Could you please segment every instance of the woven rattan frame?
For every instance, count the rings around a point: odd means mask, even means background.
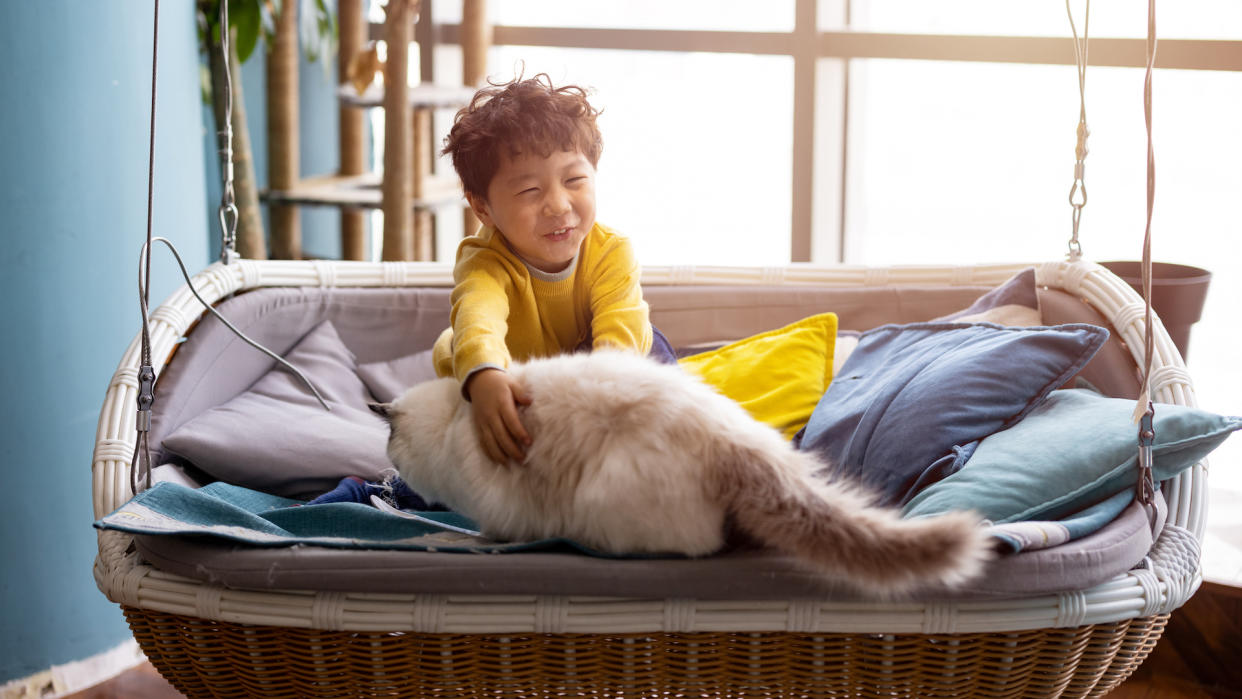
[[[330,632],[232,624],[125,607],[126,616],[151,663],[180,691],[191,697],[470,697],[903,697],[911,699],[942,697],[1101,697],[1128,677],[1154,648],[1168,615],[1071,628],[1001,633],[914,635],[778,633],[563,634],[406,634]]]
[[[1165,615],[1186,601],[1202,580],[1197,554],[1205,517],[1206,467],[1201,463],[1163,486],[1169,507],[1168,523],[1145,566],[1088,589],[1022,599],[888,604],[826,600],[725,601],[345,593],[292,590],[236,590],[160,572],[139,559],[125,533],[101,532],[94,574],[101,591],[124,607],[140,643],[159,668],[192,696],[339,696],[325,678],[338,675],[351,684],[345,695],[387,695],[396,673],[409,676],[413,656],[437,666],[447,663],[443,642],[472,648],[462,660],[486,648],[500,663],[455,690],[439,687],[409,690],[409,696],[497,696],[497,673],[529,672],[531,689],[578,661],[587,645],[618,649],[643,648],[624,678],[580,680],[602,688],[617,680],[612,696],[659,696],[654,688],[682,687],[692,695],[720,696],[736,682],[775,683],[770,690],[744,692],[749,696],[1088,696],[1115,686],[1140,663],[1160,635]],[[644,284],[701,284],[863,286],[995,285],[1028,265],[869,268],[795,265],[777,268],[645,268]],[[194,286],[210,303],[244,289],[268,286],[443,286],[451,283],[451,268],[446,264],[247,261],[212,265],[194,278]],[[106,515],[128,500],[129,464],[133,450],[139,344],[135,338],[112,380],[101,413],[93,464],[95,517]],[[1037,282],[1082,298],[1100,312],[1133,353],[1142,346],[1143,303],[1128,285],[1097,264],[1053,262],[1037,266]],[[159,364],[202,313],[195,298],[183,287],[151,314],[152,355]],[[1152,396],[1160,402],[1195,406],[1194,392],[1179,353],[1157,321]],[[863,648],[885,647],[889,656],[874,661],[881,674],[861,672]],[[769,645],[783,647],[775,674],[757,648]],[[692,678],[671,676],[684,655]],[[710,661],[699,649],[687,657],[682,648],[714,648]],[[825,685],[795,684],[837,675]],[[753,671],[759,679],[736,675]]]

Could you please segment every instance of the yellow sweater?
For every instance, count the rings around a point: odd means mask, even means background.
[[[650,349],[653,338],[646,305],[640,289],[640,270],[628,240],[597,222],[586,236],[575,261],[563,272],[551,274],[530,268],[509,247],[493,227],[486,227],[460,243],[454,270],[455,287],[452,293],[451,327],[445,330],[434,345],[433,358],[437,374],[465,381],[473,372],[490,367],[506,369],[511,361],[571,352],[589,337],[593,348],[608,346],[631,349],[645,355]]]

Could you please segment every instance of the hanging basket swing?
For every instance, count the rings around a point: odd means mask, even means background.
[[[101,591],[121,605],[144,651],[159,671],[187,696],[557,696],[562,695],[659,696],[661,692],[714,696],[1092,696],[1102,694],[1126,678],[1155,646],[1169,613],[1185,602],[1199,585],[1198,542],[1203,533],[1206,473],[1200,464],[1161,485],[1169,514],[1143,565],[1086,589],[1012,599],[945,599],[892,604],[844,599],[708,599],[595,597],[586,589],[572,595],[498,595],[286,589],[240,589],[163,570],[146,560],[130,534],[102,531],[95,575]],[[815,291],[915,288],[921,294],[994,286],[1020,270],[1020,266],[930,268],[644,269],[654,309],[661,292],[698,289],[805,294]],[[431,263],[328,263],[241,260],[214,264],[193,278],[193,287],[207,302],[302,287],[438,289],[447,294],[448,266]],[[128,501],[141,343],[135,339],[107,392],[94,459],[95,515],[102,518]],[[1098,265],[1081,262],[1052,262],[1036,267],[1037,283],[1086,300],[1131,348],[1142,348],[1142,302],[1129,286]],[[184,287],[151,314],[151,356],[164,358],[199,319],[199,301]],[[1194,406],[1193,388],[1174,344],[1156,324],[1153,398],[1159,402]]]
[[[446,573],[438,583],[401,589],[365,589],[330,583],[344,563],[298,585],[262,584],[287,572],[274,563],[256,573],[256,584],[236,584],[226,562],[245,558],[235,549],[216,549],[222,565],[180,568],[130,533],[101,530],[94,574],[100,590],[120,605],[146,656],[178,690],[192,697],[497,697],[501,696],[700,697],[1080,697],[1104,695],[1131,674],[1157,644],[1169,613],[1187,601],[1200,584],[1199,544],[1204,532],[1206,469],[1201,462],[1160,485],[1160,516],[1132,532],[1144,543],[1139,564],[1083,587],[1012,596],[943,596],[887,603],[830,594],[726,596],[600,594],[605,582],[555,592],[478,593]],[[445,300],[453,279],[447,264],[237,260],[225,245],[225,259],[206,268],[154,310],[119,364],[102,407],[92,466],[95,517],[100,519],[124,506],[150,469],[140,457],[152,420],[133,407],[162,377],[194,364],[194,340],[220,324],[203,313],[204,306],[305,307],[326,315],[335,295],[349,298],[356,315],[370,294],[418,298],[417,307]],[[796,314],[840,293],[890,301],[870,323],[897,322],[911,298],[973,298],[1030,265],[863,268],[793,265],[781,268],[644,268],[643,281],[654,315],[742,306],[737,298],[759,299],[748,325],[713,326],[700,334],[756,332],[771,324],[762,303]],[[1130,376],[1149,362],[1146,385],[1155,402],[1194,407],[1196,398],[1181,353],[1134,289],[1107,269],[1076,257],[1035,266],[1035,284],[1078,305],[1079,317],[1110,328],[1121,349],[1109,361]],[[505,560],[536,554],[485,557],[495,565],[486,585],[508,585]],[[222,379],[245,386],[253,377],[229,376]],[[434,554],[403,552],[407,561]]]

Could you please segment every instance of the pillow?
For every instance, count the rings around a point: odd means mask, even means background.
[[[1055,391],[1016,425],[985,438],[961,470],[921,491],[905,507],[906,516],[928,515],[958,509],[973,509],[997,524],[1031,520],[1057,520],[1128,490],[1133,491],[1137,482],[1137,426],[1132,422],[1133,400],[1105,397],[1085,389],[1069,389]],[[1220,416],[1194,408],[1157,403],[1154,415],[1153,478],[1158,482],[1172,477],[1201,460],[1242,425],[1242,418]]]
[[[331,322],[325,321],[309,332],[285,357],[314,383],[332,410],[326,411],[296,376],[277,364],[244,393],[187,421],[162,441],[165,449],[190,461],[195,466],[219,480],[283,496],[305,498],[333,489],[344,476],[356,475],[369,480],[381,480],[381,471],[391,468],[386,452],[388,430],[381,419],[369,412],[370,393],[355,373],[354,355],[345,347]]]
[[[1050,392],[1076,373],[1109,337],[1107,329],[1083,324],[1028,328],[1003,327],[991,324],[916,323],[882,326],[862,333],[857,347],[815,408],[799,442],[800,449],[816,451],[833,465],[832,472],[859,479],[877,491],[880,501],[890,505],[910,498],[915,489],[955,471],[967,460],[978,440],[1015,423]]]
[[[410,387],[436,378],[431,348],[419,352],[389,360],[357,365],[357,374],[377,402],[391,402],[401,395]]]
[[[954,313],[934,319],[934,321],[973,322],[991,322],[999,325],[1025,327],[1043,325],[1035,277],[1034,267],[1025,269],[977,299],[970,307]]]
[[[681,366],[741,405],[756,419],[779,430],[788,438],[792,438],[806,423],[832,379],[833,350],[838,318],[834,313],[823,313],[806,318],[784,327],[747,338],[716,349],[680,359]]]
[[[1034,268],[1028,268],[975,300],[970,307],[931,321],[976,322],[990,322],[999,325],[1023,327],[1044,325],[1039,299]],[[839,330],[834,349],[834,375],[839,375],[843,365],[857,345],[860,332],[848,330]]]

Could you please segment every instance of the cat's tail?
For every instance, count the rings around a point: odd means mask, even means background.
[[[813,456],[782,444],[783,449],[741,448],[726,460],[731,466],[721,470],[721,488],[735,525],[748,535],[773,548],[787,552],[831,577],[870,593],[894,597],[921,587],[955,587],[978,575],[994,551],[977,515],[966,512],[955,512],[927,518],[902,519],[896,509],[872,506],[868,494],[847,484],[821,482],[808,475],[821,465]]]

